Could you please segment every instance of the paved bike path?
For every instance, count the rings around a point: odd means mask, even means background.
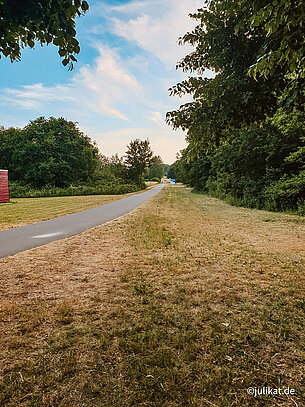
[[[53,241],[69,237],[119,217],[128,213],[145,202],[150,198],[160,192],[165,184],[160,184],[150,190],[124,198],[118,200],[104,205],[79,212],[40,222],[6,230],[0,232],[0,258],[8,256],[36,247],[44,245]]]

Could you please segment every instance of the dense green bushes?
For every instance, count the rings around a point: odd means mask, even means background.
[[[231,204],[276,211],[293,211],[301,214],[305,214],[305,140],[303,136],[303,129],[305,125],[304,114],[298,114],[290,115],[290,120],[281,112],[277,116],[261,125],[255,125],[249,129],[240,131],[231,142],[224,143],[207,154],[189,161],[188,152],[184,151],[180,159],[170,169],[169,173],[174,171],[178,180],[199,190],[203,190],[214,196],[224,199]]]
[[[279,180],[273,184],[265,188],[264,193],[265,207],[270,210],[281,211],[292,209],[296,211],[300,215],[305,215],[305,169],[298,174],[290,176],[284,176]]]
[[[98,165],[98,150],[88,137],[83,134],[74,123],[61,118],[57,119],[52,117],[48,119],[41,117],[29,123],[22,129],[15,129],[13,128],[0,131],[0,167],[8,169],[10,180],[32,185],[38,189],[47,185],[62,188],[74,183],[79,183],[91,180]]]
[[[177,67],[189,73],[189,78],[171,87],[170,94],[179,96],[188,95],[193,98],[176,110],[167,113],[167,123],[186,132],[187,147],[180,158],[168,171],[177,179],[200,190],[204,190],[233,204],[266,209],[304,213],[305,185],[304,181],[305,161],[305,94],[304,90],[305,76],[305,62],[303,49],[299,38],[303,38],[304,2],[298,0],[294,2],[276,1],[251,1],[247,0],[233,1],[214,0],[207,2],[195,13],[190,16],[199,22],[194,30],[185,34],[178,42],[192,46],[192,52],[178,62]],[[214,72],[213,77],[205,77],[206,68]]]
[[[43,197],[66,196],[94,195],[116,195],[129,193],[136,192],[140,190],[140,188],[133,184],[115,184],[85,185],[70,185],[69,187],[61,188],[49,186],[39,189],[34,188],[30,185],[21,185],[15,182],[10,182],[9,188],[10,190],[10,198],[34,198]]]
[[[128,179],[127,171],[121,160],[116,156],[112,157],[113,158],[100,157],[100,162],[91,179],[84,183],[72,183],[64,187],[60,188],[53,185],[46,185],[40,188],[39,188],[32,184],[25,184],[21,182],[11,181],[9,182],[10,196],[13,198],[18,198],[23,197],[27,198],[38,197],[64,196],[89,195],[101,195],[99,194],[114,195],[140,191],[140,187]]]
[[[155,181],[160,182],[163,177],[165,173],[165,166],[161,157],[159,156],[155,156],[153,157],[152,157],[150,165],[147,171],[147,179],[151,181]]]
[[[41,116],[22,129],[14,128],[5,129],[0,127],[0,168],[9,169],[10,194],[11,198],[24,197],[40,197],[74,195],[119,194],[134,192],[146,187],[145,182],[139,184],[132,175],[133,167],[128,168],[121,158],[116,155],[110,158],[101,155],[93,142],[79,130],[76,124],[61,118],[57,119],[52,117],[48,120]]]

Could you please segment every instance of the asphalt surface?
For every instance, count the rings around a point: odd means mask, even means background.
[[[47,244],[55,240],[59,240],[74,235],[102,224],[126,214],[133,210],[158,193],[163,188],[165,184],[160,184],[150,190],[124,198],[118,200],[98,207],[67,215],[45,221],[6,230],[0,232],[0,258],[12,255],[29,249]]]

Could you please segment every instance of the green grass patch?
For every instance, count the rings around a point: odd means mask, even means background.
[[[0,230],[21,225],[37,222],[72,213],[98,206],[120,199],[128,195],[94,195],[92,196],[71,196],[57,197],[35,198],[25,198],[13,199],[10,204],[0,204]]]

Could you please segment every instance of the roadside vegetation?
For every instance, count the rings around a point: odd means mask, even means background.
[[[170,176],[187,185],[221,199],[233,205],[277,211],[293,212],[299,215],[305,215],[305,140],[304,136],[305,120],[304,114],[295,115],[291,124],[292,117],[282,114],[263,126],[253,126],[251,130],[242,131],[229,143],[225,143],[217,148],[190,161],[187,150],[183,151],[179,159],[169,169]]]
[[[9,184],[10,196],[12,198],[22,198],[57,197],[71,196],[96,195],[110,195],[108,194],[116,195],[139,191],[141,189],[132,183],[128,184],[121,184],[117,182],[109,182],[106,184],[100,183],[98,184],[93,182],[80,185],[71,185],[67,187],[63,188],[59,188],[50,186],[46,186],[40,189],[36,188],[31,185],[22,185],[18,183],[12,182]]]
[[[98,206],[123,198],[129,194],[123,195],[76,196],[53,197],[43,198],[25,198],[13,199],[10,203],[1,205],[0,218],[0,230],[11,228],[41,221],[46,220]]]
[[[304,83],[305,77],[304,40],[304,6],[301,0],[287,3],[283,0],[254,2],[249,0],[234,1],[213,0],[204,2],[203,7],[191,15],[198,23],[197,27],[180,38],[180,43],[194,45],[194,51],[178,62],[177,67],[192,76],[169,89],[172,95],[189,95],[193,98],[192,102],[183,105],[178,109],[167,114],[167,122],[174,127],[187,131],[187,147],[181,152],[178,160],[169,170],[169,176],[197,189],[207,192],[232,204],[275,211],[292,211],[301,215],[305,215],[305,100]],[[205,69],[214,71],[214,77],[205,77]]]
[[[111,407],[116,406],[226,407],[303,406],[305,401],[304,375],[305,343],[304,219],[285,214],[232,207],[217,199],[204,196],[179,185],[164,188],[159,194],[129,215],[76,236],[0,260],[2,310],[1,315],[1,372],[0,405],[8,407],[45,406]],[[289,387],[296,390],[296,396],[249,396],[246,389],[250,387]]]
[[[0,168],[8,170],[10,194],[11,198],[31,198],[61,196],[92,195],[114,195],[135,192],[146,188],[144,181],[144,175],[150,172],[150,167],[155,168],[157,158],[160,169],[160,163],[162,163],[162,177],[163,175],[163,163],[161,158],[153,156],[149,140],[133,139],[127,147],[126,155],[122,158],[117,155],[106,157],[100,153],[95,143],[87,136],[82,133],[74,122],[68,121],[62,118],[57,119],[53,117],[47,119],[41,117],[29,123],[24,129],[0,127]]]
[[[167,171],[169,166],[166,164],[164,164],[162,158],[159,156],[154,156],[151,161],[149,168],[147,170],[146,176],[145,178],[150,181],[153,181],[160,182],[163,177],[167,175]]]

